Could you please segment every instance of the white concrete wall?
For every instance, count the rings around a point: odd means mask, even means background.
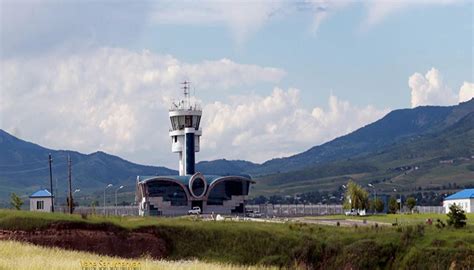
[[[49,212],[51,212],[51,198],[30,198],[30,211]],[[37,209],[37,202],[39,201],[43,201],[44,207],[43,209]]]
[[[455,204],[459,206],[467,213],[473,213],[474,207],[474,199],[456,199],[454,200],[445,200],[443,203],[443,207],[445,207],[446,213],[449,213],[449,207],[453,204]]]

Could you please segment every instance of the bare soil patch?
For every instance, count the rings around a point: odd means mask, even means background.
[[[30,243],[42,246],[51,247],[57,247],[71,250],[86,251],[102,255],[123,257],[124,258],[137,258],[147,256],[157,259],[165,257],[168,253],[168,249],[165,241],[156,234],[150,231],[130,231],[113,226],[101,224],[61,223],[56,223],[46,229],[41,230],[21,231],[0,230],[0,240],[11,240]]]

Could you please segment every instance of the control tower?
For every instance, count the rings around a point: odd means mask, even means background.
[[[179,154],[179,175],[167,175],[137,176],[136,187],[136,202],[138,206],[140,215],[158,216],[156,215],[168,216],[185,215],[191,213],[210,213],[230,215],[235,214],[241,214],[245,212],[245,202],[249,194],[251,184],[256,182],[247,174],[231,174],[219,175],[196,172],[195,165],[195,153],[200,151],[200,137],[202,133],[200,125],[202,110],[190,97],[190,83],[186,81],[181,84],[184,94],[183,100],[173,103],[169,111],[171,126],[169,133],[172,142],[171,147],[172,152]]]
[[[184,98],[176,103],[173,104],[169,111],[169,115],[171,123],[171,128],[169,132],[172,143],[172,152],[179,153],[179,175],[182,176],[195,174],[195,152],[200,152],[200,137],[202,134],[202,130],[200,130],[200,122],[202,114],[202,110],[196,103],[191,101],[190,94],[190,82],[184,80],[182,88],[184,93]]]

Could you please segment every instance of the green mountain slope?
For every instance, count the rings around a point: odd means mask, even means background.
[[[374,183],[380,192],[390,192],[395,188],[400,191],[411,192],[421,189],[447,190],[452,186],[474,185],[474,112],[471,112],[453,124],[439,131],[407,138],[368,155],[364,153],[343,160],[310,166],[293,172],[273,174],[258,178],[255,190],[256,194],[272,194],[276,193],[289,194],[320,190],[336,190],[351,177],[363,184]]]
[[[35,144],[21,140],[0,129],[0,198],[5,200],[8,196],[10,192],[16,192],[23,195],[28,194],[40,188],[49,188],[49,178],[48,155],[51,152],[53,159],[53,183],[58,182],[59,192],[64,193],[67,187],[67,156],[70,155],[72,162],[72,173],[75,187],[79,188],[85,192],[97,190],[101,189],[109,183],[116,185],[126,185],[130,188],[134,189],[135,180],[137,175],[153,175],[157,174],[164,175],[175,174],[175,171],[162,167],[145,166],[129,162],[118,157],[101,152],[96,152],[88,155],[72,151],[58,150],[51,150]]]
[[[260,166],[250,171],[250,173],[261,175],[276,172],[286,172],[304,168],[310,165],[348,158],[365,153],[370,153],[410,137],[436,132],[442,130],[458,121],[466,115],[474,111],[474,98],[469,101],[455,106],[444,107],[436,106],[426,106],[409,109],[396,110],[391,112],[381,119],[373,123],[359,129],[349,134],[335,139],[319,146],[316,146],[302,153],[289,157],[270,160],[264,163]]]

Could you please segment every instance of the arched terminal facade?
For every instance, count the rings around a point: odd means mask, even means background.
[[[137,177],[137,192],[136,196],[139,203],[139,209],[140,215],[183,215],[187,214],[189,210],[196,206],[200,207],[203,213],[213,213],[226,214],[243,213],[246,199],[249,193],[249,187],[254,181],[247,175],[222,176],[212,175],[204,175],[197,173],[190,176],[141,176]]]

